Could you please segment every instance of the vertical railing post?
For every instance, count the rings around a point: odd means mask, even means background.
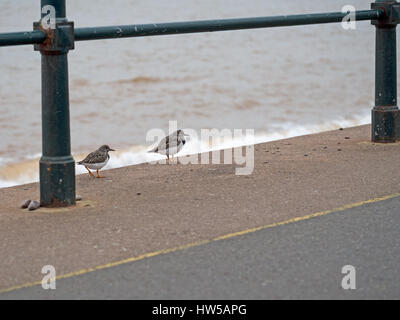
[[[372,141],[377,142],[394,142],[400,139],[400,112],[397,103],[397,77],[396,54],[396,28],[399,21],[399,2],[391,0],[377,0],[371,5],[372,9],[380,10],[384,16],[378,20],[373,20],[372,23],[376,28],[376,49],[375,72],[375,105],[372,111],[372,117],[371,121],[372,127]]]
[[[70,137],[69,102],[68,69],[67,55],[69,50],[74,48],[74,34],[73,23],[66,20],[65,0],[41,0],[41,8],[51,5],[56,18],[54,27],[44,26],[41,21],[34,23],[34,29],[44,30],[46,34],[46,40],[43,44],[35,45],[35,49],[41,52],[42,99],[42,156],[40,160],[40,195],[41,205],[55,207],[71,205],[75,204],[75,163],[71,154]],[[52,10],[46,11],[49,7],[42,11],[42,19],[53,13]]]

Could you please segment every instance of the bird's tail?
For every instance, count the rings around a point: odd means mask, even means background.
[[[158,151],[158,147],[159,146],[155,147],[152,149],[147,151],[147,153],[154,153]]]
[[[79,165],[83,165],[83,161],[80,161],[76,163]]]

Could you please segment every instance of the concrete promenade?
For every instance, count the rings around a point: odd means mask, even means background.
[[[328,259],[323,254],[314,256],[309,252],[329,252],[331,258],[347,244],[332,230],[343,230],[343,221],[356,223],[350,234],[371,238],[364,254],[373,257],[385,247],[392,246],[382,258],[383,269],[391,276],[399,256],[399,242],[394,239],[399,221],[396,211],[400,189],[400,172],[399,168],[400,144],[375,144],[370,142],[370,125],[288,139],[255,145],[255,166],[253,174],[246,176],[235,176],[235,165],[159,165],[145,164],[104,171],[105,179],[94,179],[86,175],[77,176],[77,192],[83,199],[76,207],[65,209],[41,209],[31,212],[17,208],[22,199],[39,199],[37,183],[0,190],[0,293],[0,299],[10,297],[36,298],[43,297],[43,293],[36,295],[32,285],[39,283],[43,276],[40,271],[44,265],[54,265],[58,278],[57,287],[70,282],[75,290],[66,291],[60,298],[87,297],[98,298],[224,298],[223,291],[227,298],[291,298],[291,287],[303,283],[301,263],[282,269],[282,279],[266,279],[261,293],[256,294],[249,288],[249,294],[233,292],[236,282],[244,285],[236,275],[229,280],[233,287],[221,283],[207,295],[207,289],[197,295],[175,289],[174,281],[164,281],[177,277],[177,283],[184,283],[185,278],[179,278],[173,267],[188,261],[175,255],[193,254],[193,261],[204,261],[215,256],[215,252],[207,254],[206,246],[214,246],[222,252],[231,251],[243,252],[260,258],[253,264],[246,264],[246,254],[242,254],[243,259],[236,260],[231,256],[227,257],[228,264],[216,263],[219,274],[235,263],[257,269],[264,261],[274,265],[297,252],[304,252],[320,271]],[[165,286],[152,290],[144,280],[139,284],[132,280],[132,293],[136,284],[143,294],[129,295],[129,287],[124,287],[125,294],[119,296],[107,290],[115,278],[116,284],[124,282],[124,273],[131,274],[136,269],[120,270],[136,263],[139,274],[143,273],[143,263],[158,277],[165,276],[159,282]],[[389,291],[376,291],[376,296],[366,295],[373,298],[396,297],[400,276],[392,281]],[[302,234],[307,234],[321,244],[324,240],[320,230],[327,230],[327,242],[317,249],[310,250],[313,241],[300,243]],[[373,229],[379,219],[364,218],[378,211],[384,212],[385,227]],[[303,285],[305,298],[318,298],[318,292],[307,291],[307,285]],[[388,209],[362,209],[382,202],[388,204]],[[245,251],[237,241],[243,237],[251,238]],[[357,245],[344,256],[355,255],[355,261],[368,261],[357,257]],[[197,262],[191,269],[207,273],[207,267]],[[188,271],[186,280],[194,287],[195,280]],[[289,278],[289,270],[298,271],[298,278]],[[307,220],[308,230],[295,228]],[[201,260],[192,250],[204,250]],[[274,237],[276,243],[282,242],[280,247],[270,242],[267,237]],[[274,247],[281,255],[267,254]],[[259,273],[248,272],[249,283],[255,282],[250,276]],[[335,216],[335,222],[326,220],[330,215]],[[170,259],[164,264],[159,264],[159,259]],[[322,298],[341,297],[327,294]],[[209,277],[216,277],[210,268]],[[105,274],[114,270],[114,277]],[[77,284],[82,276],[82,288]],[[202,277],[197,277],[201,289]],[[298,249],[293,245],[299,240]],[[277,290],[282,283],[282,291]]]

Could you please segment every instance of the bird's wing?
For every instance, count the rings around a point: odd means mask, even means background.
[[[155,148],[150,151],[151,152],[157,152],[161,150],[164,150],[169,149],[170,143],[170,137],[168,136],[164,138],[163,138]]]
[[[147,152],[157,152],[161,150],[167,150],[171,148],[176,147],[178,144],[178,137],[176,134],[172,134],[172,135],[166,137],[162,139],[156,147],[149,151]]]
[[[166,137],[166,141],[165,145],[166,149],[174,148],[175,146],[176,148],[179,143],[178,138],[179,137],[175,134]]]
[[[107,158],[107,154],[101,152],[95,151],[91,153],[86,157],[86,158],[79,162],[81,163],[85,163],[89,164],[98,163],[104,162]]]
[[[166,137],[162,139],[157,146],[152,149],[148,151],[149,153],[154,152],[158,152],[160,150],[164,150],[168,140],[167,138],[169,137]]]

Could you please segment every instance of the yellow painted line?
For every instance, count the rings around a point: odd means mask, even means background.
[[[400,193],[393,194],[345,205],[334,209],[322,211],[311,214],[305,216],[297,217],[283,221],[266,225],[248,229],[241,231],[216,237],[212,239],[195,242],[180,246],[148,253],[118,261],[98,266],[91,268],[83,269],[73,272],[64,274],[56,277],[57,280],[77,276],[98,270],[109,268],[116,266],[149,258],[156,256],[170,253],[194,247],[197,247],[212,242],[235,237],[255,232],[261,230],[274,227],[296,222],[310,219],[316,217],[323,216],[331,213],[343,211],[352,208],[361,206],[366,204],[379,202],[393,198],[400,197]],[[0,293],[10,292],[18,289],[41,285],[42,281],[37,281],[14,286],[4,289],[0,289]]]
[[[133,257],[118,261],[86,269],[82,269],[74,272],[64,274],[56,277],[57,280],[61,279],[68,278],[99,270],[116,266],[127,263],[141,260],[163,254],[167,254],[173,252],[186,249],[192,247],[194,247],[211,242],[213,240],[203,240],[205,241],[200,241],[188,244],[173,248],[166,249],[148,253],[135,257]],[[0,289],[0,293],[3,293],[23,288],[30,287],[43,284],[40,280],[35,282],[32,282],[3,289]]]
[[[358,202],[356,203],[344,205],[344,206],[332,209],[311,214],[305,216],[297,217],[280,222],[274,223],[237,232],[217,237],[213,239],[215,241],[230,238],[237,236],[243,235],[249,233],[268,228],[270,228],[295,222],[300,221],[307,220],[316,217],[326,215],[330,213],[344,211],[344,210],[364,205],[365,204],[378,202],[393,198],[400,196],[400,193],[396,193],[389,195]]]

